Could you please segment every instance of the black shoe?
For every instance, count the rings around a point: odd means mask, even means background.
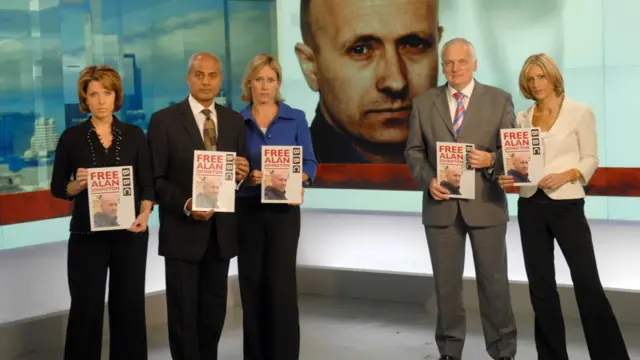
[[[457,360],[457,359],[451,356],[446,355],[442,355],[439,359],[440,360]]]
[[[514,360],[514,358],[509,356],[504,356],[506,357],[501,357],[497,360]]]

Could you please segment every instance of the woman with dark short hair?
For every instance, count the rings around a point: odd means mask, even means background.
[[[139,127],[121,122],[114,114],[121,108],[123,97],[122,83],[119,74],[111,67],[105,65],[86,67],[78,79],[78,95],[81,111],[92,114],[85,122],[65,130],[60,137],[56,150],[50,190],[55,197],[73,202],[68,249],[68,280],[71,300],[64,355],[64,360],[100,360],[102,351],[103,318],[107,271],[109,274],[109,289],[108,300],[110,339],[110,360],[147,360],[147,349],[145,308],[145,282],[148,236],[147,223],[153,206],[154,191],[150,155],[145,135]],[[88,168],[132,166],[136,214],[136,219],[127,230],[91,231],[89,202],[87,187]]]

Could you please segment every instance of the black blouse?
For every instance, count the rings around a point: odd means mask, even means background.
[[[145,200],[154,201],[154,190],[152,168],[149,148],[145,133],[137,126],[121,122],[114,116],[112,124],[113,141],[107,152],[103,146],[90,119],[76,126],[66,129],[62,134],[57,145],[51,182],[51,193],[57,198],[73,201],[73,207],[70,228],[71,233],[90,233],[90,220],[88,194],[87,188],[75,196],[69,196],[66,190],[67,184],[74,178],[78,168],[87,168],[121,166],[132,166],[134,173],[134,192],[136,208],[136,217],[139,213],[141,202]]]

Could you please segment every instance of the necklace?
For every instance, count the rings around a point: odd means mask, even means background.
[[[115,127],[114,123],[111,124],[112,130],[112,143],[110,147],[115,149],[115,166],[120,166],[120,141],[122,140],[122,136],[120,130]],[[92,123],[92,125],[86,136],[90,149],[92,160],[93,167],[97,167],[96,158],[96,154],[94,146],[91,135],[94,132],[99,139],[100,137]],[[71,231],[71,233],[77,234],[84,235],[92,234],[92,231]]]

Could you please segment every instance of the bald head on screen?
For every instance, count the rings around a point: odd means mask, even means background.
[[[118,215],[119,201],[120,199],[118,194],[106,194],[99,196],[98,200],[99,210],[94,215],[94,227],[97,228],[106,227],[119,226],[118,219],[117,221]]]
[[[438,69],[438,44],[443,31],[438,22],[438,0],[301,0],[301,30],[303,42],[296,45],[295,50],[308,86],[319,93],[320,101],[311,129],[316,156],[321,163],[405,163],[403,153],[408,133],[412,98],[419,93],[437,85]]]
[[[517,183],[526,183],[530,182],[529,175],[529,171],[530,155],[527,153],[514,153],[512,156],[512,168],[508,170],[508,175],[514,177],[514,181]]]

